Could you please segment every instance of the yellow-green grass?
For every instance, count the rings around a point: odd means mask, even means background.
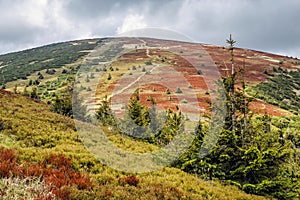
[[[31,99],[26,97],[1,91],[0,96],[1,101],[0,106],[1,122],[4,123],[4,129],[0,134],[0,145],[9,148],[14,148],[18,150],[19,162],[32,162],[41,161],[50,154],[55,154],[62,153],[72,159],[74,169],[84,172],[85,171],[89,172],[92,179],[100,187],[95,187],[94,191],[88,190],[82,191],[72,188],[68,188],[72,191],[73,199],[99,199],[103,198],[112,199],[264,199],[266,198],[246,194],[233,186],[225,186],[217,181],[205,181],[194,175],[188,174],[178,169],[168,167],[155,172],[141,174],[128,174],[113,169],[102,164],[93,157],[83,145],[75,129],[72,119],[50,112],[47,104],[35,102]],[[142,152],[146,152],[159,148],[143,141],[139,141],[110,132],[104,129],[107,133],[107,136],[119,147],[129,151]],[[130,185],[121,181],[125,177],[131,176],[135,175],[139,181],[136,186]]]

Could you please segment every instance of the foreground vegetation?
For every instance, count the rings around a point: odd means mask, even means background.
[[[12,199],[23,193],[24,197],[43,197],[38,194],[46,195],[48,199],[159,199],[265,199],[261,197],[246,194],[234,186],[225,186],[217,181],[205,181],[197,176],[191,175],[174,168],[166,168],[156,172],[141,174],[127,174],[116,171],[99,163],[85,148],[81,143],[71,119],[51,112],[46,104],[35,101],[28,97],[1,91],[0,95],[1,129],[0,140],[2,148],[0,152],[1,192],[3,199]],[[134,140],[122,135],[111,134],[109,138],[120,147],[130,151],[145,152],[158,148],[148,143]],[[13,192],[11,186],[15,183],[20,183]]]

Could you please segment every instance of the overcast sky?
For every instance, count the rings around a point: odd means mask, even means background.
[[[225,41],[231,32],[239,47],[254,49],[283,54],[300,58],[300,0],[173,0],[147,0],[143,1],[125,0],[29,0],[0,0],[0,54],[4,53],[38,46],[63,41],[87,38],[113,36],[117,34],[137,28],[154,27],[176,31],[188,36],[196,42],[219,45],[226,45]]]

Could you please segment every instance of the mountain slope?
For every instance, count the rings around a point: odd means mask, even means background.
[[[37,71],[40,71],[44,69],[55,68],[60,68],[65,65],[72,63],[83,56],[88,54],[90,50],[91,50],[100,44],[101,40],[92,39],[90,40],[86,40],[53,44],[45,46],[32,49],[25,50],[20,52],[5,54],[0,56],[1,69],[1,73],[0,82],[4,83],[19,79],[24,79],[31,74]]]
[[[98,198],[119,199],[160,199],[162,198],[173,199],[265,199],[266,198],[246,194],[239,190],[233,186],[225,186],[216,181],[205,181],[194,176],[183,172],[178,169],[172,168],[166,168],[160,171],[132,176],[132,175],[119,172],[102,165],[87,151],[81,143],[75,130],[71,119],[51,112],[46,104],[40,102],[36,102],[32,99],[0,90],[0,110],[1,116],[0,120],[1,126],[0,141],[0,145],[9,148],[13,148],[17,150],[18,160],[19,164],[27,162],[32,163],[40,162],[47,158],[51,154],[57,155],[61,153],[72,159],[72,170],[82,172],[87,171],[94,185],[91,189],[77,189],[67,186],[62,189],[70,191],[69,197],[73,199],[94,199]],[[128,138],[112,134],[109,138],[122,148],[132,151],[143,152],[155,149],[155,146]],[[136,177],[137,183],[133,185],[127,177]],[[0,166],[1,165],[4,160],[0,160]],[[6,198],[10,198],[9,193]],[[36,184],[42,184],[41,181]]]
[[[17,91],[22,93],[31,91],[33,87],[37,87],[38,94],[42,100],[51,101],[55,98],[55,94],[61,94],[67,85],[72,85],[77,71],[83,63],[88,64],[101,71],[104,69],[106,59],[110,60],[115,53],[114,51],[106,53],[104,60],[90,57],[95,48],[106,44],[111,41],[120,40],[111,38],[112,39],[97,39],[74,41],[55,44],[4,55],[0,55],[0,81],[3,87],[11,91]],[[171,52],[167,48],[173,47],[185,55],[184,48],[194,49],[199,48],[206,54],[217,67],[221,74],[225,75],[230,68],[230,54],[226,48],[211,45],[195,44],[151,39],[143,38],[136,41],[138,48],[122,56],[112,63],[112,69],[118,69],[113,72],[107,71],[106,74],[112,74],[112,81],[108,82],[105,88],[101,86],[99,93],[105,92],[106,94],[98,96],[99,100],[110,93],[114,88],[114,84],[118,81],[118,77],[123,76],[127,73],[133,73],[132,66],[138,66],[142,69],[147,68],[146,62],[151,61],[161,65],[165,65],[171,67],[180,73],[184,74],[190,85],[198,93],[197,96],[201,109],[208,110],[209,106],[206,101],[210,98],[205,93],[209,92],[207,87],[205,74],[197,76],[195,70],[187,60],[178,53]],[[237,67],[244,70],[244,75],[247,87],[250,94],[261,100],[252,103],[252,107],[255,112],[262,113],[266,113],[278,116],[292,114],[286,110],[294,110],[299,108],[299,105],[292,103],[293,107],[284,105],[279,102],[294,102],[290,98],[297,100],[299,90],[298,86],[289,82],[283,83],[290,85],[291,92],[285,97],[275,97],[276,101],[264,98],[264,93],[255,86],[264,82],[271,84],[270,88],[279,87],[274,85],[277,82],[271,81],[272,77],[281,71],[284,73],[296,73],[300,68],[300,59],[244,49],[237,48],[234,50],[235,58],[235,62]],[[157,88],[150,86],[146,86],[158,90],[155,94],[148,89],[143,95],[145,100],[150,95],[157,96],[157,100],[163,107],[170,107],[174,109],[175,105],[163,99],[169,98],[166,95],[160,96],[167,88]],[[84,82],[89,81],[90,77],[83,77],[81,86],[83,90],[90,90],[92,85]],[[202,68],[205,70],[210,70],[209,66],[205,66],[206,61],[202,61]],[[91,71],[88,75],[93,77],[95,73]],[[85,61],[86,56],[88,56],[89,61]],[[287,81],[282,78],[281,82]],[[121,48],[125,48],[124,44]]]

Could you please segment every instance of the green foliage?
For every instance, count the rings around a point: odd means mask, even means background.
[[[47,187],[50,183],[57,190],[52,190],[53,194],[62,199],[247,199],[263,199],[265,198],[242,193],[239,188],[249,193],[275,197],[279,199],[292,199],[299,194],[300,162],[300,129],[299,116],[275,118],[268,116],[252,116],[249,110],[250,98],[246,97],[244,80],[237,80],[244,75],[242,71],[237,70],[228,77],[224,77],[222,81],[225,87],[228,112],[226,116],[226,123],[216,146],[204,157],[199,158],[199,151],[208,128],[200,121],[195,131],[195,138],[189,149],[172,165],[190,173],[197,174],[198,177],[185,173],[178,169],[168,168],[148,174],[126,174],[115,171],[101,164],[85,149],[76,132],[72,121],[63,115],[85,120],[85,109],[80,98],[68,87],[73,80],[77,69],[66,71],[56,78],[46,82],[47,75],[40,71],[36,77],[28,81],[31,87],[24,87],[24,94],[35,99],[39,97],[52,101],[51,109],[59,114],[49,112],[49,108],[46,104],[35,102],[28,98],[0,92],[1,104],[0,134],[1,145],[16,147],[15,151],[2,151],[0,162],[0,175],[8,181],[22,183],[14,178],[23,178],[19,175],[28,173],[32,176],[40,176],[45,179],[29,183],[40,185],[42,190],[37,190],[42,194],[47,193],[52,189]],[[137,91],[131,98],[123,121],[115,121],[108,100],[104,100],[97,113],[102,128],[112,142],[117,146],[133,152],[142,153],[156,150],[172,141],[175,136],[182,131],[184,118],[181,113],[170,110],[164,113],[157,113],[154,99],[149,99],[153,107],[147,108],[141,104]],[[50,58],[40,49],[36,48],[38,59],[29,61],[30,57],[35,57],[28,54],[31,50],[25,51],[27,56],[22,64],[16,52],[16,58],[4,62],[9,66],[1,69],[6,71],[5,80],[20,78],[24,79],[34,72],[33,68],[39,71],[43,69],[50,75],[56,73],[57,68],[81,58],[81,54],[96,44],[81,42],[79,46],[68,43],[67,47],[60,44],[53,49],[52,56],[65,51],[70,44],[78,49],[64,55],[64,61],[60,56]],[[273,77],[270,85],[264,85],[258,93],[263,94],[264,90],[283,88],[275,97],[269,99],[278,104],[288,102],[287,108],[296,111],[298,98],[294,90],[300,88],[298,84],[299,71],[289,71],[279,68],[275,68],[276,73]],[[227,186],[222,186],[216,181],[205,182],[197,177],[207,179],[221,179]],[[229,38],[232,64],[234,60],[233,50],[235,41]],[[9,71],[12,65],[17,70],[22,69],[24,73],[15,74]],[[235,87],[236,82],[241,83],[241,88]],[[282,87],[283,81],[291,86]],[[86,79],[93,79],[92,72]],[[76,109],[72,111],[72,101]],[[85,175],[85,171],[89,171],[89,175]],[[165,93],[172,94],[168,89]],[[146,65],[152,65],[150,60]],[[112,65],[108,70],[113,71]],[[62,49],[56,49],[61,45]],[[0,189],[1,195],[4,190]]]
[[[72,87],[68,87],[65,91],[61,96],[56,95],[55,99],[54,100],[51,104],[51,111],[62,115],[77,119],[77,120],[86,121],[87,119],[85,115],[86,111],[86,106],[83,105],[82,99],[79,98],[77,92],[76,94]]]
[[[37,102],[23,96],[1,91],[0,96],[1,102],[0,106],[1,120],[6,128],[1,131],[0,139],[1,145],[13,146],[16,150],[7,150],[0,152],[0,174],[5,174],[11,177],[0,179],[0,190],[5,192],[6,199],[13,199],[15,194],[25,194],[22,198],[31,197],[41,197],[35,199],[47,199],[42,194],[47,194],[51,191],[54,199],[78,199],[82,200],[103,199],[155,199],[159,198],[170,199],[222,199],[226,200],[237,199],[265,199],[261,197],[248,195],[231,186],[222,186],[218,181],[207,182],[174,168],[165,168],[155,172],[144,174],[124,174],[103,165],[92,156],[81,143],[71,119],[51,112],[46,104]],[[134,150],[139,153],[157,150],[156,146],[119,135],[111,135],[103,127],[109,138],[119,147],[129,151]],[[4,186],[5,190],[1,187],[3,182],[12,184]],[[18,185],[11,185],[18,182]]]
[[[34,85],[38,85],[38,92],[40,99],[46,102],[55,100],[55,96],[61,96],[65,95],[66,88],[71,87],[72,84],[73,86],[74,81],[75,73],[76,75],[76,70],[74,69],[65,74],[62,74],[55,79],[51,79],[51,81],[46,81],[45,83],[41,84],[40,84],[38,80],[34,81]],[[36,81],[38,82],[36,83],[35,83]]]
[[[251,129],[244,135],[235,131],[224,130],[219,139],[217,144],[206,157],[202,158],[198,157],[203,135],[199,135],[195,142],[191,147],[188,152],[179,159],[175,165],[190,173],[197,173],[204,177],[211,179],[214,177],[219,179],[230,180],[239,183],[245,192],[262,195],[270,195],[280,199],[292,199],[298,195],[300,187],[299,160],[300,154],[296,150],[293,143],[290,141],[288,136],[279,130],[275,132],[274,128],[270,128],[271,124],[270,118],[263,116],[251,120],[249,126]]]
[[[275,120],[276,126],[272,125],[272,118],[266,115],[253,117],[249,110],[250,98],[246,97],[244,80],[237,80],[237,77],[243,77],[243,70],[239,71],[235,71],[228,77],[223,77],[223,82],[226,94],[226,102],[228,110],[226,117],[224,128],[217,143],[204,158],[199,157],[199,152],[205,133],[200,134],[187,153],[180,157],[174,165],[190,173],[196,173],[206,178],[212,179],[216,178],[233,182],[245,191],[249,193],[275,197],[281,199],[292,199],[298,196],[300,191],[299,150],[295,149],[298,142],[299,135],[292,133],[291,129],[287,129],[289,119],[283,123]],[[234,42],[231,37],[228,41],[231,45],[229,49],[232,57],[231,60],[233,64],[233,46]],[[236,87],[236,82],[241,82],[243,87],[239,89]],[[299,117],[298,118],[293,120],[298,121]]]
[[[113,126],[114,130],[126,135],[142,139],[155,144],[161,146],[167,145],[175,136],[183,131],[183,124],[184,118],[181,112],[177,113],[169,109],[164,113],[158,113],[155,106],[155,102],[153,98],[151,100],[152,104],[151,108],[144,107],[141,103],[139,98],[139,94],[138,89],[132,96],[128,105],[127,108],[124,119],[115,121],[114,117],[107,101],[108,100],[104,100],[101,105],[97,112],[97,117],[102,125],[108,125]]]
[[[34,82],[30,79],[28,83],[28,86],[31,86],[33,83]]]
[[[87,75],[85,79],[85,82],[88,82],[86,83],[90,82],[89,76]]]
[[[114,118],[114,117],[111,110],[109,106],[109,101],[108,103],[107,98],[105,98],[102,102],[102,104],[97,111],[96,114],[97,119],[99,120],[101,124],[105,126],[108,125],[114,125],[116,124]]]
[[[173,166],[180,168],[185,171],[192,173],[203,174],[201,175],[206,174],[206,170],[208,169],[207,163],[201,162],[203,161],[198,162],[199,152],[200,149],[203,142],[203,139],[205,135],[205,130],[201,122],[199,122],[194,133],[195,135],[194,139],[191,145],[187,151],[182,155],[181,155],[179,159],[173,163]]]
[[[47,68],[45,73],[51,75],[55,74],[56,70],[54,69],[49,69]]]
[[[111,74],[109,73],[107,77],[107,80],[111,80],[112,78]]]
[[[152,65],[152,62],[150,61],[146,61],[145,64],[148,65]]]
[[[179,88],[177,88],[175,92],[176,93],[180,94],[181,92],[182,94],[182,90]]]
[[[72,117],[73,114],[72,109],[72,101],[71,96],[63,95],[65,96],[61,97],[56,96],[54,101],[51,104],[51,111],[65,116]]]
[[[174,137],[178,134],[182,133],[184,127],[183,126],[183,115],[180,113],[182,112],[176,113],[169,109],[169,110],[166,111],[166,119],[163,126],[159,132],[159,133],[155,135],[155,143],[161,146],[167,145],[167,144],[171,142]]]
[[[275,68],[276,74],[272,77],[270,77],[268,82],[263,82],[256,85],[248,89],[248,93],[271,104],[279,106],[282,108],[287,110],[298,111],[300,107],[300,98],[296,91],[300,89],[300,70],[292,71],[286,71],[280,68]]]
[[[139,96],[139,91],[137,90],[132,96],[130,99],[129,103],[126,110],[124,119],[118,122],[119,131],[123,134],[130,136],[141,138],[143,138],[147,140],[151,140],[152,134],[147,133],[147,129],[150,123],[150,116],[149,109],[143,106],[140,101]]]
[[[68,42],[53,44],[45,46],[22,51],[14,53],[4,54],[6,55],[0,55],[0,61],[5,67],[1,69],[2,74],[6,74],[0,77],[0,83],[4,83],[12,81],[19,79],[26,79],[26,76],[30,75],[37,71],[40,71],[44,69],[49,69],[49,72],[53,73],[55,68],[59,68],[67,64],[74,63],[75,61],[88,54],[88,50],[94,49],[97,45],[101,43],[101,40],[96,40],[96,42],[92,43],[88,40],[76,41],[77,45],[73,45],[73,42]],[[39,74],[39,78],[42,79],[44,76]]]
[[[166,94],[169,94],[167,95],[171,94],[171,91],[169,89],[166,89]]]
[[[38,100],[39,98],[37,92],[37,88],[35,87],[33,87],[31,92],[30,95],[31,98],[34,99]]]
[[[140,92],[136,91],[131,98],[128,107],[129,115],[132,120],[133,120],[136,125],[140,126],[144,126],[148,125],[150,121],[148,109],[143,106],[142,105],[139,100],[139,93]]]

